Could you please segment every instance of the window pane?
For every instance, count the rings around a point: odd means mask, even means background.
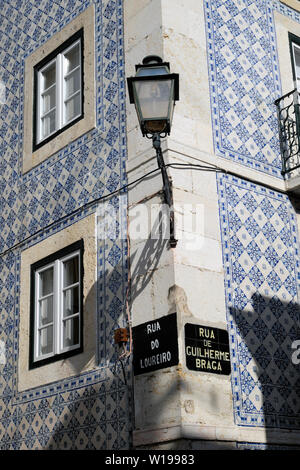
[[[55,131],[56,127],[56,111],[54,110],[46,116],[42,118],[42,138],[44,138],[46,137]]]
[[[81,113],[81,94],[79,93],[65,103],[65,119],[66,123],[70,121]]]
[[[299,81],[300,79],[300,48],[294,48],[295,61],[295,65],[296,77]]]
[[[40,326],[42,326],[52,322],[53,320],[53,297],[52,295],[40,301],[39,302],[39,322]]]
[[[56,64],[54,61],[47,69],[42,72],[43,81],[42,86],[42,91],[45,90],[55,83],[56,79]]]
[[[73,346],[79,344],[79,316],[68,320],[65,320],[63,324],[63,348]]]
[[[79,312],[79,287],[77,286],[64,291],[63,296],[63,316],[66,317],[74,314]]]
[[[42,355],[48,354],[52,352],[53,352],[53,328],[54,327],[50,326],[39,331],[39,356]]]
[[[42,96],[42,114],[43,114],[47,113],[50,109],[54,108],[56,104],[56,87],[54,86],[47,92]]]
[[[47,295],[53,293],[53,267],[51,267],[39,273],[39,298]]]
[[[72,74],[65,78],[65,99],[66,99],[77,91],[81,90],[80,89],[80,69],[75,70]]]
[[[168,117],[169,105],[172,86],[172,80],[163,80],[159,81],[151,80],[146,80],[144,81],[137,82],[135,86],[137,95],[139,99],[140,107],[143,118],[150,118],[159,117],[164,118]]]
[[[80,257],[76,256],[68,260],[63,263],[63,278],[64,280],[63,287],[67,287],[68,286],[76,283],[79,282],[79,258]]]
[[[65,59],[65,74],[69,73],[70,72],[76,67],[78,66],[80,62],[79,45],[78,43],[77,45],[70,50],[64,55]]]

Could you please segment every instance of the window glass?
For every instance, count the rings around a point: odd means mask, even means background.
[[[49,326],[44,328],[39,331],[39,356],[47,355],[53,352],[53,326]]]
[[[295,72],[297,83],[297,87],[300,91],[300,47],[295,45],[294,44],[294,49],[295,67]]]
[[[53,296],[51,293],[51,295],[41,300],[39,300],[39,322],[40,326],[43,326],[53,321]]]
[[[49,267],[51,268],[46,269],[39,273],[39,296],[42,297],[52,293],[53,291],[53,267]]]
[[[44,359],[48,359],[73,350],[80,348],[81,320],[82,316],[81,307],[82,286],[81,271],[81,252],[82,242],[78,242],[69,248],[60,251],[61,256],[52,256],[47,258],[48,263],[41,267],[41,262],[38,263],[39,268],[34,271],[34,279],[36,283],[34,290],[35,294],[34,303],[34,315],[33,362],[37,363]],[[68,253],[70,249],[75,247],[76,251]]]
[[[80,95],[76,95],[69,99],[65,102],[65,109],[66,123],[70,121],[80,114],[81,104],[80,99]]]
[[[68,260],[63,263],[64,283],[64,287],[71,285],[78,282],[79,280],[79,257],[77,256]]]
[[[77,69],[65,78],[65,97],[66,99],[70,98],[73,94],[80,91],[80,71],[81,70]]]
[[[78,316],[76,317],[68,320],[64,320],[63,325],[64,323],[63,330],[63,346],[64,348],[79,344],[79,318]]]
[[[41,96],[42,98],[42,115],[48,112],[55,107],[56,103],[56,85],[54,84],[49,88],[45,91],[43,91]]]
[[[63,264],[63,336],[63,347],[65,348],[73,346],[79,343],[79,312],[80,308],[79,303],[79,257],[77,256],[67,260]]]
[[[37,315],[36,322],[37,320],[37,340],[38,342],[37,347],[39,356],[43,355],[47,355],[53,352],[53,279],[54,269],[53,266],[45,269],[38,273],[38,292]]]
[[[52,86],[55,85],[56,79],[56,62],[54,61],[47,67],[42,72],[42,77],[43,91],[47,90],[48,89]]]
[[[42,118],[42,138],[45,138],[54,132],[55,132],[56,128],[56,113],[57,112],[53,111],[52,112]]]
[[[49,112],[55,107],[56,99],[56,93],[55,86],[53,86],[52,88],[45,93],[42,94],[42,115],[44,115]]]
[[[64,54],[65,60],[65,74],[69,73],[74,70],[74,69],[80,65],[80,47],[78,42],[77,45]]]
[[[82,84],[81,43],[81,39],[77,39],[68,48],[61,47],[54,58],[52,54],[51,60],[38,71],[37,78],[38,82],[37,91],[37,114],[36,121],[37,125],[36,140],[36,144],[40,143],[48,137],[63,129],[68,124],[72,121],[81,116],[82,110]]]
[[[63,311],[64,317],[69,316],[75,314],[79,312],[79,290],[78,286],[73,287],[69,288],[63,292]]]
[[[64,54],[64,117],[65,123],[69,122],[78,116],[81,112],[81,78],[80,55],[80,43],[78,43]]]

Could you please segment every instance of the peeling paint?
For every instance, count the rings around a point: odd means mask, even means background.
[[[186,413],[193,414],[195,411],[194,401],[192,400],[185,400],[184,403],[184,408],[186,412]]]
[[[184,314],[188,316],[192,316],[192,314],[188,307],[186,291],[185,293],[184,289],[179,286],[175,285],[173,285],[173,286],[169,288],[168,296],[169,308],[169,313],[176,311]]]

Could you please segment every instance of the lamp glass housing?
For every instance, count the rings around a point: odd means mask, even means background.
[[[155,80],[146,80],[136,81],[133,83],[136,108],[139,120],[146,132],[151,133],[168,131],[170,121],[174,104],[173,97],[173,80],[169,79],[166,76],[166,79]]]
[[[142,65],[138,66],[136,76],[128,79],[128,83],[131,100],[135,105],[138,118],[143,135],[159,133],[164,133],[169,134],[172,120],[175,101],[178,97],[174,87],[178,86],[178,74],[170,74],[168,64],[164,63],[159,64],[155,64],[149,64],[145,66]]]

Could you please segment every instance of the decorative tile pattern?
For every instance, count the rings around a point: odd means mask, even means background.
[[[23,176],[21,172],[22,163],[21,152],[22,146],[24,85],[24,60],[29,55],[86,8],[91,2],[76,1],[68,2],[64,9],[59,2],[45,2],[46,13],[42,9],[43,3],[36,6],[35,2],[0,2],[3,7],[0,23],[3,45],[13,52],[11,56],[2,53],[0,68],[0,79],[6,87],[6,101],[0,111],[1,194],[6,196],[1,199],[0,238],[0,249],[3,251],[35,233],[38,229],[46,226],[91,200],[113,190],[126,179],[124,164],[125,146],[120,144],[121,136],[124,140],[125,123],[119,119],[116,110],[124,104],[123,64],[116,59],[123,55],[121,8],[116,1],[96,2],[96,33],[97,120],[98,128],[83,136]],[[34,22],[37,18],[41,21],[37,26]],[[39,34],[32,34],[33,30],[38,30]],[[19,23],[13,24],[15,19],[19,19]],[[20,29],[24,22],[24,31]]]
[[[300,375],[299,366],[292,364],[292,342],[300,338],[300,313],[298,296],[300,275],[299,266],[299,244],[295,214],[287,196],[269,190],[263,187],[233,177],[221,175],[217,180],[218,184],[227,310],[227,316],[231,345],[232,373],[232,385],[235,421],[238,425],[292,428],[300,429]]]
[[[17,387],[20,277],[20,252],[97,210],[95,199],[126,183],[125,162],[126,150],[125,139],[122,0],[97,0],[93,1],[73,0],[0,0],[0,79],[6,87],[6,101],[0,107],[0,251],[0,339],[5,356],[0,365],[0,449],[86,449],[127,448],[130,444],[130,417],[129,394],[121,373],[114,371],[116,353],[111,340],[115,326],[124,326],[125,319],[123,308],[127,275],[126,246],[121,236],[118,240],[102,240],[99,232],[98,241],[97,321],[98,369],[38,388],[19,392]],[[96,60],[97,96],[97,128],[82,136],[26,174],[22,176],[22,139],[24,91],[24,59],[91,4],[95,5]],[[123,207],[119,231],[126,231],[126,220]],[[109,202],[116,205],[115,199]]]
[[[281,162],[276,110],[274,100],[282,95],[281,90],[279,66],[276,51],[276,37],[273,10],[274,8],[300,22],[300,15],[276,1],[262,0],[211,0],[204,2],[207,33],[208,67],[209,73],[213,130],[215,150],[218,155],[249,167],[281,178]]]

